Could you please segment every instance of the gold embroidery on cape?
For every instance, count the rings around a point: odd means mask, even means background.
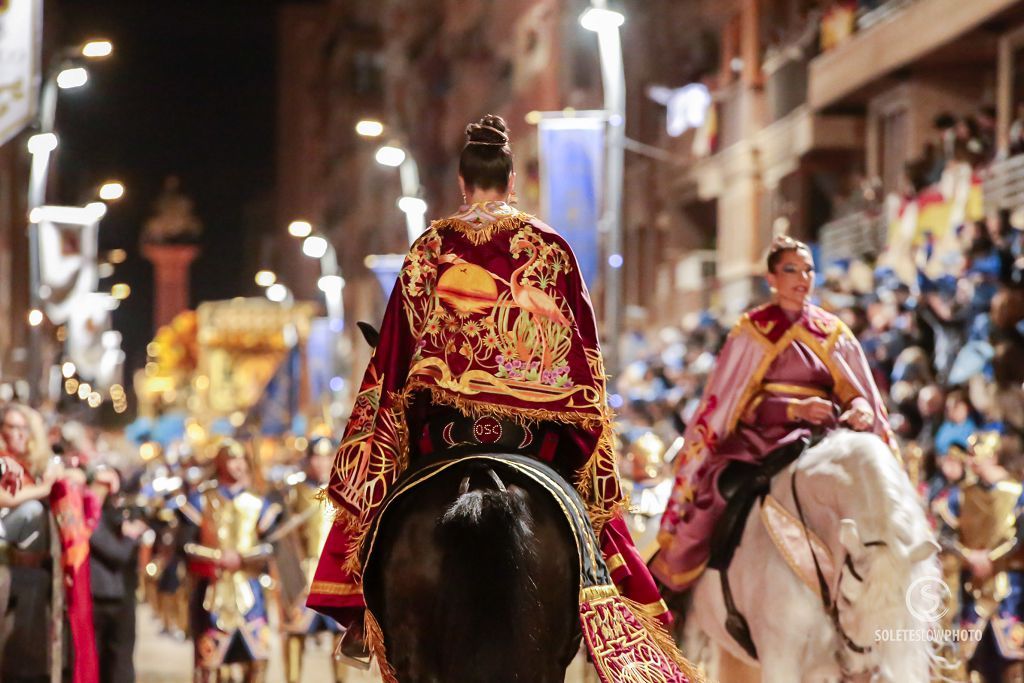
[[[763,378],[778,356],[794,341],[801,341],[826,365],[835,384],[836,393],[842,398],[839,393],[841,383],[849,387],[849,383],[839,370],[831,356],[832,349],[844,326],[835,325],[828,339],[822,341],[799,322],[793,324],[776,343],[767,345],[766,353],[748,382],[740,399],[728,420],[726,434],[732,434],[746,407],[761,388]],[[746,315],[741,321],[740,326],[754,325]],[[753,334],[754,339],[766,341],[760,334]]]
[[[344,525],[351,539],[344,568],[358,577],[361,571],[359,553],[377,507],[408,463],[407,405],[414,391],[430,391],[432,402],[448,405],[473,418],[488,415],[511,418],[523,424],[549,421],[599,432],[593,452],[577,472],[575,485],[586,504],[596,533],[625,506],[614,455],[611,412],[606,404],[604,366],[598,350],[584,348],[590,377],[579,377],[579,386],[571,379],[568,357],[578,338],[573,312],[558,287],[558,279],[572,273],[572,259],[562,247],[528,223],[529,215],[516,213],[479,229],[453,218],[436,222],[413,244],[399,279],[405,319],[415,343],[407,379],[401,391],[382,397],[383,376],[359,393],[351,420],[356,423],[337,455],[334,497],[341,502],[335,522]],[[464,259],[442,241],[439,231],[452,230],[468,237],[473,244],[483,243],[499,232],[511,232],[509,251],[520,263],[508,280]],[[508,397],[537,407],[504,406],[488,400],[488,395]],[[455,363],[468,369],[459,374],[451,369]]]
[[[430,229],[435,231],[448,230],[461,234],[476,247],[490,241],[495,235],[501,232],[517,229],[530,222],[533,217],[521,212],[478,227],[458,218],[448,218],[435,221],[431,224]]]
[[[767,337],[775,327],[778,321],[755,321],[751,321],[756,328],[762,335]]]
[[[457,360],[495,378],[557,388],[572,388],[568,358],[574,342],[575,324],[571,309],[558,290],[558,278],[572,272],[571,259],[561,246],[548,239],[517,215],[516,231],[510,241],[510,254],[522,263],[507,280],[478,265],[466,262],[458,253],[442,252],[442,240],[434,228],[414,244],[401,277],[403,301],[411,335],[416,341],[413,364],[425,358],[442,360],[449,368]]]

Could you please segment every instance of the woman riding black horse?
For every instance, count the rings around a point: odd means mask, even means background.
[[[459,161],[459,179],[465,203],[454,216],[435,222],[412,246],[386,310],[378,346],[365,375],[336,460],[328,492],[339,513],[318,568],[308,604],[357,629],[364,609],[360,551],[381,505],[402,473],[444,453],[514,452],[529,455],[562,473],[584,501],[607,568],[622,595],[650,621],[669,621],[667,610],[625,527],[621,510],[623,499],[615,465],[610,411],[606,401],[604,372],[590,298],[569,245],[550,227],[511,206],[515,177],[506,123],[498,116],[487,116],[467,128],[467,140]]]

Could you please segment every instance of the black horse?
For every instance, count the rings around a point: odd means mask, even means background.
[[[380,624],[389,661],[400,683],[554,683],[564,681],[566,670],[579,648],[581,637],[578,613],[580,581],[579,555],[564,514],[550,494],[530,477],[496,462],[461,461],[401,494],[382,516],[364,578],[365,602]]]
[[[389,664],[400,683],[556,683],[562,680],[583,639],[579,621],[580,557],[564,512],[549,491],[514,467],[502,467],[500,462],[468,459],[444,469],[396,497],[380,514],[372,544],[372,557],[366,559],[363,587],[367,607],[379,621]],[[357,325],[371,348],[378,345],[380,335],[374,327],[361,321]],[[551,477],[565,479],[552,470]]]

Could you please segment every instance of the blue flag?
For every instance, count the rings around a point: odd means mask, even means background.
[[[542,219],[549,223],[568,241],[576,256],[583,277],[589,287],[593,287],[598,276],[600,247],[598,229],[601,212],[603,182],[605,122],[599,117],[570,117],[566,118],[543,118],[539,125],[540,174],[541,178]]]

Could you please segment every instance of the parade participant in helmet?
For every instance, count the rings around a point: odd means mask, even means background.
[[[883,402],[858,341],[847,326],[835,316],[810,303],[816,273],[812,255],[806,244],[784,236],[774,239],[767,260],[767,280],[773,291],[773,302],[746,313],[731,331],[704,391],[702,401],[684,435],[685,444],[678,461],[674,491],[662,520],[661,550],[651,567],[657,577],[672,590],[685,590],[701,575],[709,560],[711,532],[727,506],[719,488],[719,477],[731,462],[760,463],[772,453],[811,435],[812,430],[842,426],[876,433],[896,451]]]
[[[269,652],[270,635],[264,592],[258,578],[273,549],[261,541],[278,517],[281,508],[251,491],[252,466],[243,445],[232,439],[223,439],[218,446],[215,457],[216,479],[191,495],[181,511],[191,525],[190,539],[185,544],[185,552],[189,559],[189,571],[195,580],[191,603],[191,628],[195,649],[195,678],[198,683],[219,682],[220,668],[235,663],[245,665],[246,680],[252,683],[263,680]]]
[[[626,529],[621,510],[623,499],[613,451],[612,417],[607,402],[604,370],[592,305],[571,248],[551,227],[513,207],[515,176],[507,127],[500,117],[489,115],[468,126],[458,171],[464,204],[455,215],[435,222],[411,247],[385,313],[379,344],[367,370],[336,459],[328,493],[340,513],[319,565],[308,604],[338,619],[346,627],[359,624],[364,606],[360,576],[359,550],[364,535],[391,486],[410,464],[449,448],[492,452],[503,449],[524,452],[549,463],[574,485],[586,503],[607,564],[621,593],[651,617],[668,622],[667,610]]]
[[[985,683],[1000,683],[1024,680],[1024,629],[1020,622],[1024,600],[1024,548],[1020,541],[1024,531],[1024,487],[1021,482],[1021,438],[1016,435],[1002,436],[996,432],[982,432],[970,437],[967,475],[951,489],[948,496],[936,503],[946,548],[960,559],[960,581],[950,583],[950,587],[960,586],[959,594],[952,602],[960,607],[959,622],[952,626],[981,634],[981,638],[958,644],[970,670]]]
[[[283,605],[286,619],[282,627],[285,632],[285,674],[287,683],[299,683],[302,672],[302,657],[307,639],[325,633],[338,638],[342,632],[339,626],[332,618],[319,614],[304,605],[312,584],[317,562],[321,554],[333,521],[332,516],[321,504],[320,491],[329,484],[335,447],[330,438],[322,437],[310,441],[306,451],[303,471],[295,482],[290,477],[285,499],[288,517],[281,529],[286,525],[296,525],[293,534],[296,542],[299,562],[307,584],[296,601]],[[335,662],[335,680],[342,681],[344,677],[342,663]],[[281,553],[278,553],[278,563],[282,562]],[[284,601],[289,596],[281,596]]]

